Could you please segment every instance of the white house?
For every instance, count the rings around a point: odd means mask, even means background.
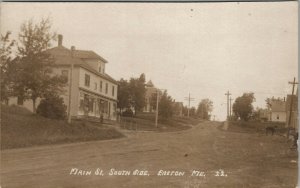
[[[286,122],[286,103],[285,99],[274,99],[274,98],[270,100],[271,117],[271,119],[270,120],[274,122]]]
[[[108,61],[103,58],[99,55],[92,51],[82,50],[74,50],[72,51],[62,45],[63,39],[63,35],[58,35],[58,46],[50,49],[45,52],[48,53],[54,58],[55,62],[53,69],[53,74],[63,75],[68,77],[68,84],[65,89],[65,91],[61,96],[63,97],[65,105],[69,108],[69,88],[71,72],[71,65],[73,63],[71,95],[71,115],[73,118],[90,117],[99,117],[103,115],[104,119],[116,120],[117,114],[116,115],[117,103],[117,92],[118,86],[117,81],[106,73],[105,68]],[[24,106],[32,110],[32,105],[31,101],[25,101]],[[10,104],[14,103],[18,104],[16,99],[14,100],[10,100]]]

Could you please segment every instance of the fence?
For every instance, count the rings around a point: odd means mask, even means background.
[[[120,117],[119,120],[120,127],[124,129],[133,130],[137,131],[138,129],[138,125],[137,121],[133,118],[124,117]]]

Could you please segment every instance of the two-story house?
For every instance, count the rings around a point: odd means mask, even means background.
[[[66,48],[62,45],[63,39],[63,35],[58,35],[58,46],[50,49],[45,52],[49,53],[55,60],[55,65],[52,70],[56,74],[61,74],[68,77],[68,85],[65,92],[62,96],[64,98],[64,102],[69,109],[69,93],[71,70],[71,64],[73,64],[72,75],[71,98],[71,116],[80,118],[85,116],[94,117],[99,117],[103,115],[104,119],[108,119],[115,120],[117,116],[116,114],[117,102],[117,93],[118,85],[116,81],[105,72],[105,66],[109,62],[93,51],[79,50],[73,50]]]
[[[146,92],[145,93],[145,105],[143,111],[144,112],[154,112],[156,111],[156,107],[152,104],[155,102],[157,101],[152,101],[156,99],[157,93],[158,92],[159,92],[159,96],[163,95],[162,94],[162,92],[154,86],[154,85],[150,79],[145,85]]]
[[[270,121],[277,122],[286,122],[286,103],[285,98],[283,99],[277,98],[279,99],[272,98],[269,103],[271,111],[271,116]]]
[[[63,36],[58,34],[58,46],[45,51],[45,53],[49,53],[54,60],[53,70],[53,74],[63,75],[67,77],[68,82],[61,96],[64,100],[64,104],[67,105],[67,113],[69,110],[69,96],[71,96],[71,113],[72,118],[93,117],[100,117],[102,114],[104,119],[116,120],[117,116],[116,112],[117,104],[117,95],[118,83],[105,72],[105,67],[108,62],[99,55],[92,51],[80,50],[72,50],[67,48],[62,45],[63,41]],[[31,100],[27,100],[19,104],[16,98],[12,98],[8,104],[17,104],[22,105],[32,111],[32,104]],[[72,75],[71,94],[69,91],[70,85],[71,69],[73,63]],[[40,99],[36,101],[38,106]]]

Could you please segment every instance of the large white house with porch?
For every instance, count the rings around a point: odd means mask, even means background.
[[[64,104],[67,105],[68,111],[71,110],[71,115],[73,118],[92,117],[100,117],[102,114],[104,119],[116,120],[117,116],[116,112],[117,106],[117,92],[118,86],[117,81],[106,73],[105,68],[108,61],[103,58],[99,55],[92,51],[83,50],[69,49],[63,46],[63,35],[58,35],[58,46],[47,50],[45,52],[50,54],[54,59],[53,73],[66,76],[68,79],[68,83],[63,94],[61,96],[64,100]],[[70,90],[71,64],[73,64],[71,94],[71,107],[69,107],[69,98]],[[31,101],[25,101],[24,106],[32,110],[32,105]],[[17,104],[17,100],[10,100],[10,104]]]

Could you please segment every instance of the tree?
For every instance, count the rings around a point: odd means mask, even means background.
[[[130,92],[129,84],[127,80],[122,79],[117,83],[119,83],[118,96],[118,107],[121,111],[125,108],[129,108],[130,104],[129,100]]]
[[[163,94],[163,92],[161,90],[157,89],[156,92],[152,93],[150,99],[150,105],[152,109],[156,109],[157,103],[157,96],[162,96]]]
[[[17,96],[23,99],[31,99],[33,103],[33,111],[36,112],[36,99],[45,97],[48,93],[59,93],[63,91],[62,89],[66,82],[66,78],[62,76],[53,76],[51,67],[54,63],[54,59],[49,54],[45,52],[50,46],[52,41],[56,39],[56,34],[51,31],[51,22],[48,17],[47,19],[43,19],[38,23],[34,24],[32,20],[23,23],[20,30],[19,35],[18,53],[19,59],[15,78],[14,83],[14,89],[17,93]]]
[[[158,111],[159,115],[165,118],[167,118],[172,117],[173,113],[173,100],[167,93],[167,91],[164,91],[164,92],[160,98],[159,101],[159,106]]]
[[[129,100],[130,106],[134,107],[135,113],[142,110],[144,108],[145,104],[145,91],[146,93],[145,84],[145,74],[141,74],[139,78],[131,78],[129,83],[129,87],[130,93]]]
[[[37,114],[52,119],[63,119],[65,118],[67,114],[66,112],[67,108],[65,104],[64,103],[63,98],[62,98],[55,94],[47,94],[44,99],[42,99],[37,109]]]
[[[232,107],[233,108],[233,112],[235,115],[237,117],[243,120],[248,121],[252,114],[253,110],[253,106],[252,104],[254,101],[255,100],[254,93],[244,93],[243,95],[237,98],[236,99]]]
[[[210,114],[213,109],[213,102],[211,100],[207,99],[202,99],[200,103],[198,105],[197,111],[197,115],[201,118],[206,120],[210,120]]]
[[[10,34],[12,33],[8,31],[5,35],[2,35],[1,33],[1,47],[0,51],[1,61],[0,74],[1,94],[1,101],[6,101],[7,104],[8,102],[8,100],[11,95],[12,95],[11,90],[11,79],[13,75],[12,75],[15,71],[12,70],[12,62],[12,49],[15,45],[15,40],[10,39]]]

